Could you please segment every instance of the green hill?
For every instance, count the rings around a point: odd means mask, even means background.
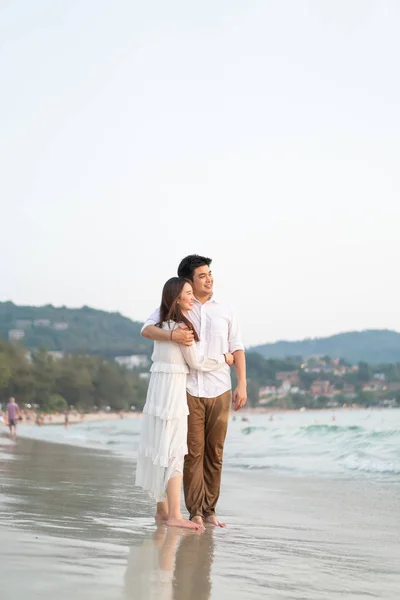
[[[87,307],[76,309],[47,305],[42,307],[18,306],[11,302],[0,302],[0,339],[19,339],[27,347],[31,349],[41,347],[51,351],[63,351],[68,353],[93,354],[111,357],[135,354],[150,354],[153,344],[139,335],[142,324],[125,317],[118,313],[111,313]],[[284,358],[296,356],[326,355],[342,358],[352,362],[364,361],[374,364],[400,362],[400,333],[388,330],[365,330],[367,331],[343,333],[324,338],[307,339],[300,341],[282,341],[247,348],[248,352],[256,352],[267,358]]]
[[[118,313],[111,313],[86,307],[78,309],[48,305],[42,307],[24,306],[18,306],[10,302],[0,303],[0,338],[14,340],[19,339],[29,349],[41,347],[51,351],[62,351],[71,353],[96,354],[111,357],[143,353],[147,354],[151,353],[152,343],[140,336],[141,323],[132,321]]]
[[[363,361],[374,364],[400,362],[400,333],[389,330],[366,330],[359,332],[347,332],[323,338],[306,339],[301,341],[280,341],[273,343],[256,346],[248,349],[249,351],[256,352],[267,358],[281,358],[297,356],[307,357],[314,355],[327,355],[333,358],[342,358],[353,363]]]

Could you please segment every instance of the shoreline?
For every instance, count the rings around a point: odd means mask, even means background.
[[[360,406],[337,407],[319,408],[289,409],[261,407],[249,407],[243,407],[240,411],[232,411],[232,415],[255,414],[291,414],[299,412],[314,413],[318,413],[325,412],[329,413],[352,412],[360,410],[387,411],[389,408],[379,407],[370,407],[367,408]],[[80,413],[71,411],[68,416],[68,424],[70,425],[84,422],[109,421],[128,419],[139,419],[143,416],[142,412],[123,411],[119,412],[112,412],[102,411],[86,413]],[[65,414],[53,413],[46,414],[42,413],[43,420],[40,426],[51,425],[65,425]],[[21,423],[26,424],[36,424],[36,415],[31,412],[28,416],[24,415]],[[389,410],[396,409],[394,407]],[[4,422],[3,425],[8,426]]]
[[[271,598],[318,600],[340,594],[345,600],[355,597],[365,600],[372,597],[397,600],[400,579],[398,570],[400,525],[396,517],[400,510],[399,485],[358,481],[317,480],[308,477],[294,478],[269,472],[224,472],[218,513],[229,523],[226,530],[207,528],[205,534],[188,534],[174,528],[156,527],[153,520],[154,505],[144,492],[134,486],[134,461],[121,457],[117,459],[97,450],[24,438],[15,440],[5,440],[0,465],[2,485],[0,491],[0,563],[3,569],[2,596],[6,600],[51,600],[56,596],[61,600],[148,600],[152,597],[203,600]]]

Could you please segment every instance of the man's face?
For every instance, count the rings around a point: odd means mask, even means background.
[[[213,277],[209,266],[205,265],[195,269],[193,276],[193,289],[195,297],[202,298],[206,296],[211,297],[213,290]]]

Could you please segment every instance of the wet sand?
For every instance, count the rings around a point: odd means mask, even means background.
[[[397,600],[400,587],[400,488],[398,484],[361,480],[283,477],[265,470],[242,473],[225,472],[219,509],[229,525],[226,530],[209,529],[202,535],[154,526],[152,506],[146,495],[133,487],[133,465],[128,461],[104,452],[20,438],[16,444],[3,436],[0,440],[0,587],[2,600],[49,599],[160,600],[276,599],[377,598]]]
[[[101,411],[90,413],[80,413],[72,411],[68,415],[68,421],[69,425],[72,425],[84,422],[97,422],[106,421],[106,422],[124,419],[135,419],[143,417],[141,412],[124,411],[114,412]],[[42,426],[55,425],[64,425],[65,421],[65,414],[57,413],[43,414],[42,415]],[[26,423],[36,423],[36,413],[33,411],[24,411],[23,422]]]

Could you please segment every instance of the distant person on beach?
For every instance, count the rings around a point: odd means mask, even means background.
[[[216,526],[225,527],[224,523],[216,517],[216,507],[220,492],[223,452],[224,444],[232,401],[230,370],[228,365],[224,365],[220,370],[205,373],[191,369],[187,379],[187,397],[189,410],[188,427],[188,454],[185,458],[184,471],[184,489],[186,506],[193,522],[201,524],[205,521]],[[195,339],[199,356],[215,356],[221,353],[229,352],[233,354],[238,384],[233,394],[234,410],[242,408],[247,401],[246,382],[246,369],[244,347],[241,340],[237,318],[229,305],[218,301],[213,297],[213,277],[210,267],[212,259],[197,255],[189,255],[182,260],[178,268],[178,276],[190,281],[193,288],[194,298],[192,309],[187,316],[192,326],[186,329],[178,327],[171,333],[156,326],[160,319],[160,313],[157,309],[145,323],[142,329],[142,336],[158,342],[172,341],[181,346],[191,345]],[[194,338],[194,331],[198,333],[199,341]]]
[[[7,419],[9,428],[12,435],[16,435],[17,424],[19,417],[20,412],[19,407],[16,403],[14,398],[12,396],[7,404],[6,411]]]
[[[187,443],[188,433],[188,406],[186,393],[187,377],[190,368],[194,370],[217,373],[227,366],[233,364],[234,358],[231,353],[218,350],[207,358],[198,358],[195,342],[199,341],[198,333],[186,316],[194,307],[194,296],[191,284],[183,278],[173,277],[167,281],[163,288],[162,297],[155,328],[166,335],[165,341],[154,341],[153,362],[145,406],[143,410],[144,415],[140,439],[136,475],[136,484],[151,493],[157,503],[156,522],[167,520],[167,525],[199,530],[204,528],[203,522],[188,521],[181,516],[180,503],[183,473],[184,458],[188,451]],[[194,340],[190,345],[174,344],[174,333],[182,325],[192,332]]]

